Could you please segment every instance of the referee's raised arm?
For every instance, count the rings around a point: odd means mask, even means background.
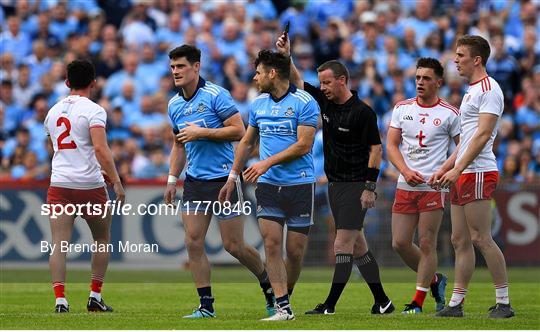
[[[301,76],[292,59],[291,54],[290,45],[290,41],[287,33],[283,32],[276,43],[276,47],[278,52],[286,56],[290,57],[291,62],[290,67],[290,75],[289,79],[291,83],[292,83],[300,89],[304,89],[304,82]]]

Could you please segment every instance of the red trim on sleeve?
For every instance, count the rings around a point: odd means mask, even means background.
[[[101,125],[94,125],[89,127],[90,129],[95,128],[105,128],[105,126]]]

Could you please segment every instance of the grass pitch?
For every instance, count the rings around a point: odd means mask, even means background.
[[[258,320],[265,317],[264,298],[257,283],[244,268],[216,268],[212,270],[213,289],[217,319],[184,320],[181,316],[190,313],[199,302],[188,271],[122,271],[111,269],[108,273],[103,291],[106,302],[114,308],[115,312],[107,314],[87,313],[85,307],[88,291],[89,271],[68,271],[66,294],[70,303],[71,313],[60,315],[53,313],[54,301],[48,270],[10,270],[2,269],[0,289],[0,329],[444,329],[448,330],[469,329],[540,329],[540,268],[510,268],[510,294],[517,317],[504,320],[487,319],[487,309],[494,304],[494,290],[487,270],[477,269],[467,295],[464,319],[434,318],[434,300],[427,297],[422,315],[403,315],[399,313],[405,303],[409,302],[414,292],[415,274],[405,269],[382,269],[381,273],[386,290],[396,307],[394,315],[374,316],[369,313],[373,301],[368,288],[360,278],[353,274],[340,300],[334,316],[307,316],[302,314],[324,300],[327,294],[333,270],[305,268],[292,297],[292,304],[297,320],[286,322],[262,322]],[[452,270],[445,270],[450,279],[446,294],[448,300],[452,289],[453,275]]]

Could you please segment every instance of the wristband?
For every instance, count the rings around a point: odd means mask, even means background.
[[[376,168],[374,168],[368,167],[366,177],[367,181],[376,182],[378,178],[380,170]]]
[[[228,179],[237,180],[238,176],[238,174],[233,170],[231,170],[230,175],[229,173]]]
[[[168,185],[176,185],[178,178],[176,176],[169,174],[167,182]]]

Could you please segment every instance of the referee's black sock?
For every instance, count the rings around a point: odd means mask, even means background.
[[[380,279],[379,268],[375,258],[369,250],[365,255],[354,259],[354,261],[362,275],[369,287],[373,295],[374,299],[376,303],[386,303],[389,299],[386,294],[381,283]]]
[[[325,303],[330,308],[334,309],[337,302],[349,279],[352,270],[353,260],[353,255],[349,254],[336,254],[336,261],[334,274],[331,288]]]
[[[197,288],[197,291],[200,298],[200,301],[201,307],[213,312],[214,310],[213,306],[214,298],[212,297],[211,288],[210,286],[206,287]]]
[[[272,289],[267,272],[265,269],[260,276],[258,276],[259,281],[261,289],[262,289],[266,299],[267,304],[272,305],[273,305],[274,297],[273,289]]]

